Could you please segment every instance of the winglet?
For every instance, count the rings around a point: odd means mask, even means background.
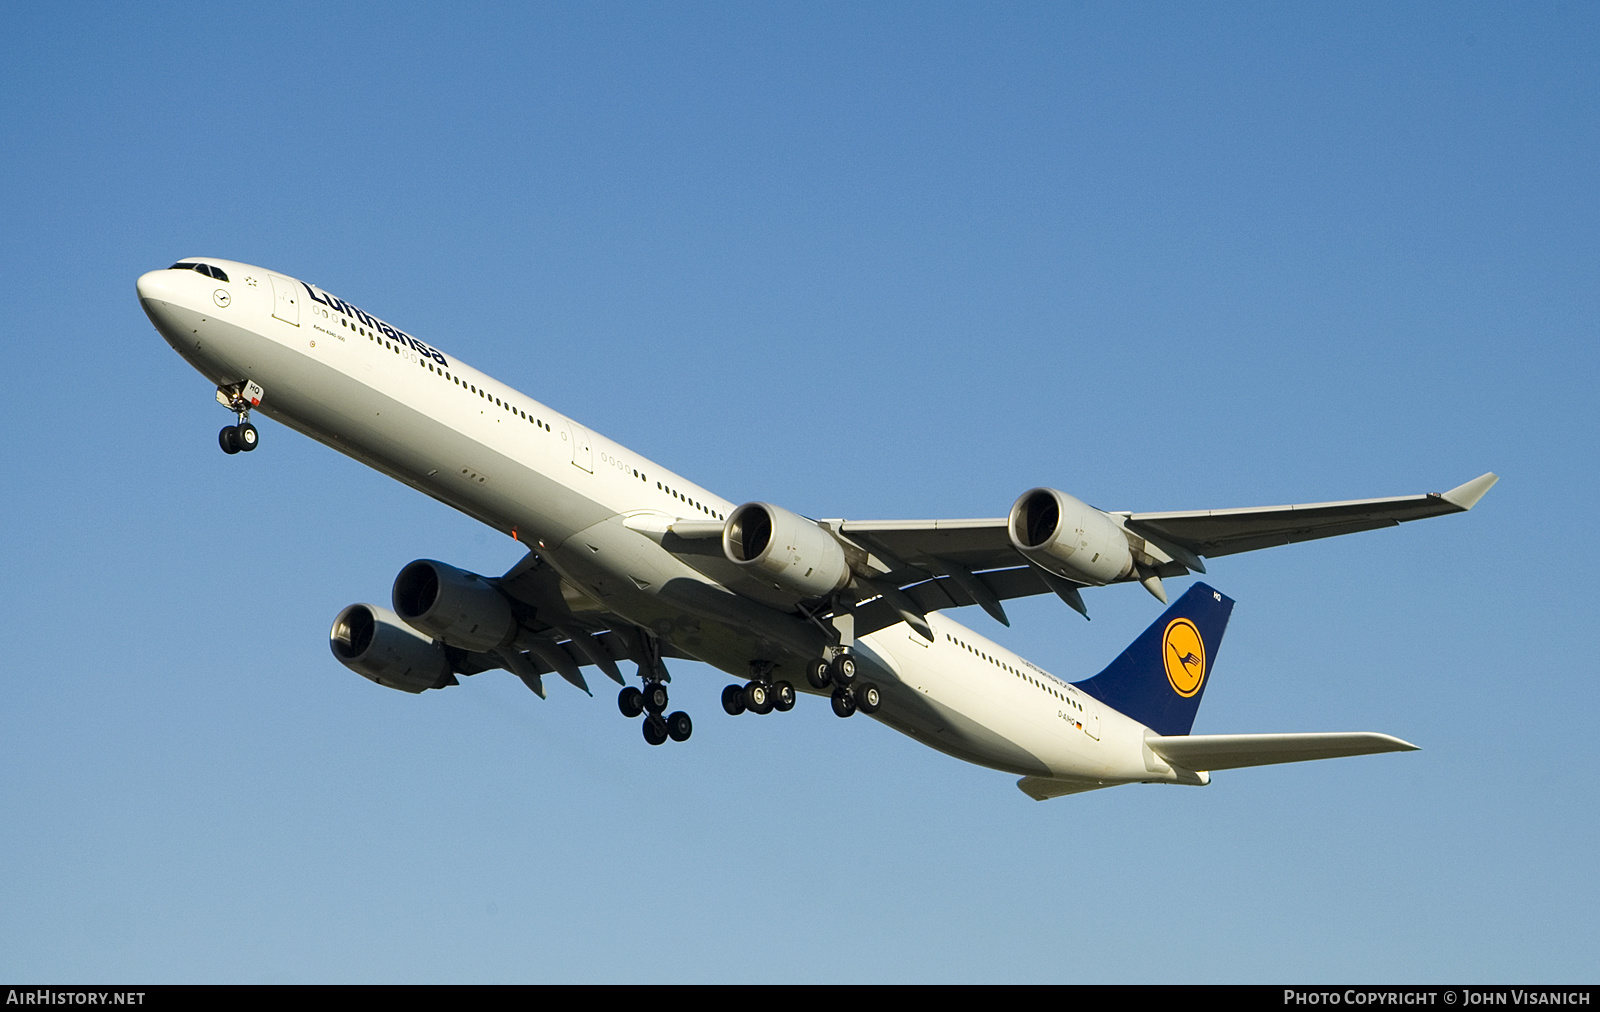
[[[1490,472],[1441,494],[1442,498],[1463,510],[1470,510],[1499,479],[1497,474]]]

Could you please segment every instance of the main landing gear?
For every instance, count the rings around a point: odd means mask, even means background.
[[[668,695],[665,685],[660,682],[647,682],[643,689],[630,686],[623,689],[618,698],[619,709],[624,716],[631,718],[646,714],[642,729],[645,740],[652,745],[661,745],[669,739],[680,742],[688,740],[692,733],[692,721],[685,711],[677,711],[662,717],[668,703]]]
[[[722,702],[725,712],[735,716],[747,711],[763,715],[773,711],[786,712],[794,707],[797,697],[796,691],[791,683],[781,680],[774,681],[771,677],[774,666],[771,661],[756,661],[751,664],[752,679],[744,685],[731,684],[725,687],[722,693]]]
[[[848,717],[858,711],[869,714],[877,712],[882,702],[881,690],[872,682],[857,682],[857,667],[853,654],[846,650],[838,650],[831,659],[817,658],[806,665],[806,680],[815,690],[830,690],[833,710],[839,717]],[[730,684],[721,692],[724,711],[735,716],[747,711],[759,714],[793,709],[797,693],[789,682],[771,680],[772,664],[764,661],[752,663],[752,680],[744,685]]]
[[[881,691],[873,682],[857,682],[857,667],[852,652],[841,648],[830,660],[818,658],[807,666],[807,679],[812,686],[820,690],[825,690],[832,686],[831,703],[834,713],[841,718],[852,716],[858,710],[869,715],[876,712],[881,704]]]
[[[854,654],[854,616],[849,607],[836,600],[831,622],[836,637],[834,646],[807,665],[806,674],[809,683],[818,690],[826,691],[831,687],[831,705],[836,715],[842,718],[848,717],[859,711],[870,715],[878,711],[881,704],[881,692],[874,683],[857,681],[857,664]]]
[[[249,422],[250,409],[260,401],[265,392],[260,385],[252,382],[241,382],[218,388],[217,400],[235,413],[239,424],[222,428],[219,433],[219,446],[228,455],[255,450],[259,442],[258,430]]]
[[[669,701],[666,685],[666,671],[657,652],[659,648],[653,637],[646,636],[647,663],[640,663],[640,673],[644,688],[629,686],[621,690],[618,699],[619,710],[625,717],[633,718],[645,713],[642,729],[643,737],[652,747],[663,744],[669,739],[679,742],[687,741],[692,733],[692,721],[685,711],[677,711],[663,717]]]

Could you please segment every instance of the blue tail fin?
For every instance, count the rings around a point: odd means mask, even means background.
[[[1198,582],[1098,675],[1075,684],[1078,688],[1162,735],[1186,735],[1190,732],[1234,602],[1211,587]]]

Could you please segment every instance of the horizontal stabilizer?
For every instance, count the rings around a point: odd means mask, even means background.
[[[1343,733],[1315,733],[1149,736],[1145,740],[1150,749],[1173,765],[1195,771],[1209,771],[1387,752],[1419,750],[1417,746],[1389,735],[1372,732],[1347,732]]]

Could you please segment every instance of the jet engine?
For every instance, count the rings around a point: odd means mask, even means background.
[[[850,568],[843,548],[830,533],[811,520],[772,504],[752,501],[738,507],[730,514],[723,531],[723,546],[726,557],[745,571],[804,597],[822,597],[842,588],[850,581]]]
[[[481,576],[433,560],[417,560],[406,566],[396,578],[392,594],[395,611],[409,625],[454,647],[475,652],[493,651],[508,645],[518,633],[518,625],[507,599]]]
[[[415,693],[456,683],[443,647],[409,627],[390,611],[369,604],[354,604],[343,609],[335,619],[330,634],[330,648],[337,659],[350,669],[380,685]]]
[[[1043,487],[1027,491],[1013,504],[1008,521],[1008,533],[1012,546],[1032,563],[1063,578],[1087,585],[1104,585],[1127,577],[1135,566],[1125,532],[1104,513],[1063,492]]]

